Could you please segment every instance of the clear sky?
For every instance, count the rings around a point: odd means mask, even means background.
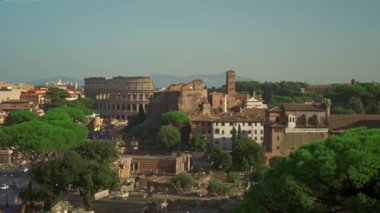
[[[118,75],[128,76],[133,75],[167,74],[180,75],[221,73],[233,68],[239,75],[262,81],[296,80],[314,83],[346,82],[353,78],[362,81],[380,80],[380,0],[374,0],[148,0],[0,0],[0,80],[15,81],[26,81],[61,76],[80,78],[95,76],[111,77]]]

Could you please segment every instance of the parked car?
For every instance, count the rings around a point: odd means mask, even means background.
[[[0,187],[1,190],[5,190],[9,188],[10,187],[6,184],[1,184]]]
[[[14,182],[10,185],[14,188],[17,188],[18,186],[17,182]]]

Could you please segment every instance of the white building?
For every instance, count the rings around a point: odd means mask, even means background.
[[[244,108],[247,109],[255,108],[260,109],[267,109],[267,105],[263,103],[263,101],[261,97],[262,96],[257,96],[254,94],[253,96],[246,99],[244,103]]]
[[[212,139],[214,144],[219,144],[227,150],[232,150],[232,142],[233,128],[235,128],[237,132],[240,125],[241,133],[244,137],[250,138],[257,142],[258,144],[262,144],[264,140],[264,128],[265,110],[252,108],[253,109],[246,109],[239,113],[232,113],[213,121],[212,124]]]

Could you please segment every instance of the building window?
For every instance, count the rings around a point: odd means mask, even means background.
[[[260,134],[263,134],[263,130],[260,130]]]
[[[278,142],[280,139],[280,137],[278,135],[277,138]]]
[[[263,141],[263,137],[261,137],[261,141]]]
[[[222,130],[222,134],[224,134],[224,130]]]
[[[220,130],[219,129],[215,129],[215,134],[219,134],[220,132]]]
[[[242,134],[245,134],[245,130],[242,130]]]
[[[254,140],[257,141],[257,137],[254,137]]]
[[[250,130],[249,129],[248,134],[251,134],[253,132]]]
[[[257,134],[257,130],[254,130],[254,134]]]
[[[139,171],[139,164],[140,163],[136,162],[132,164],[132,171]]]
[[[233,130],[230,130],[230,134],[233,134]]]
[[[233,126],[233,123],[231,122],[228,124],[231,126]]]
[[[223,126],[225,126],[225,123],[223,122],[220,124]]]

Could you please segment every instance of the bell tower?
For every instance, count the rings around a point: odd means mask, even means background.
[[[226,86],[227,92],[226,90],[227,96],[227,107],[228,109],[232,108],[235,104],[235,93],[236,95],[235,86],[236,81],[235,78],[235,71],[231,70],[230,70],[226,72]]]

